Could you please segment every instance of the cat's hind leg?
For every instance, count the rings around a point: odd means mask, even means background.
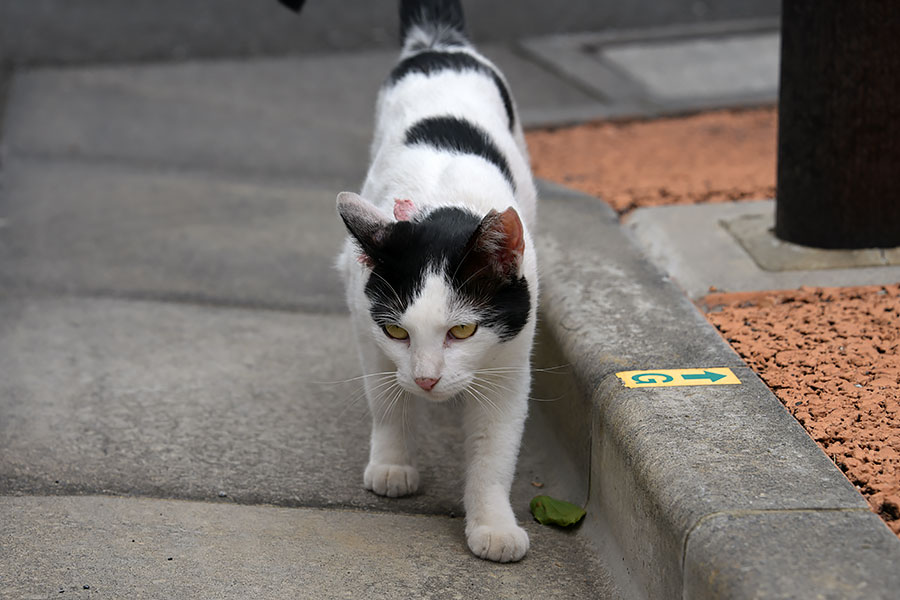
[[[399,385],[390,373],[394,371],[394,365],[376,349],[372,349],[371,354],[363,360],[366,372],[379,375],[366,378],[365,390],[372,418],[369,461],[364,473],[364,487],[382,496],[395,497],[408,495],[418,491],[419,475],[415,463],[415,440],[413,426],[415,419],[415,399]]]

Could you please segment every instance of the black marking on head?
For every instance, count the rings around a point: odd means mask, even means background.
[[[395,84],[411,73],[418,73],[429,75],[445,71],[453,71],[457,72],[472,71],[486,75],[493,80],[500,94],[508,119],[508,125],[511,131],[515,126],[515,113],[511,96],[506,85],[495,70],[488,65],[469,54],[464,52],[445,52],[428,50],[407,57],[395,66],[390,75],[389,81],[391,85]]]
[[[513,339],[524,327],[529,317],[530,298],[527,280],[517,275],[499,275],[490,269],[473,269],[466,264],[471,260],[475,237],[480,236],[482,219],[475,214],[459,208],[438,208],[419,220],[396,222],[386,225],[376,248],[369,249],[369,254],[373,260],[372,272],[364,290],[370,302],[370,313],[375,323],[381,326],[396,322],[418,295],[425,278],[432,272],[442,274],[457,296],[452,300],[473,309],[477,313],[480,326],[494,330],[502,342]]]
[[[490,162],[498,168],[514,190],[516,186],[507,161],[486,132],[470,122],[456,117],[445,116],[427,118],[416,123],[407,130],[405,140],[406,145],[426,144],[440,150],[444,150],[457,153],[477,155]]]
[[[515,277],[504,280],[493,277],[480,280],[476,278],[467,282],[455,282],[458,290],[475,309],[479,314],[480,326],[492,329],[496,332],[501,341],[508,341],[516,337],[528,321],[530,309],[530,297],[527,280],[523,277]]]
[[[374,263],[373,273],[368,280],[365,291],[371,302],[370,310],[374,321],[380,325],[396,322],[397,318],[404,313],[420,291],[422,283],[429,272],[443,269],[452,255],[462,252],[472,234],[478,227],[480,219],[470,212],[455,208],[441,208],[430,213],[420,220],[402,221],[389,224],[385,227],[377,248],[367,250]]]
[[[513,208],[509,208],[501,213],[492,210],[482,218],[477,229],[471,235],[461,260],[456,264],[451,272],[454,287],[470,306],[478,306],[481,324],[496,330],[502,342],[515,337],[527,322],[530,309],[530,297],[526,279],[519,274],[525,246],[521,221]]]

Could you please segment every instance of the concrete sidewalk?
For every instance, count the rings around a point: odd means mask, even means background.
[[[20,70],[12,79],[3,123],[0,224],[0,595],[21,598],[74,595],[114,597],[461,597],[748,597],[754,581],[766,579],[781,596],[829,582],[786,577],[775,550],[792,547],[776,533],[795,531],[799,521],[835,517],[805,555],[855,584],[861,574],[875,582],[845,597],[875,597],[899,582],[881,577],[898,554],[896,538],[880,537],[861,499],[811,442],[803,442],[771,395],[626,237],[601,203],[550,186],[543,188],[541,247],[545,277],[539,376],[513,493],[514,508],[532,536],[532,550],[518,565],[489,564],[470,556],[462,536],[460,435],[454,406],[432,407],[421,416],[421,494],[395,501],[361,489],[369,429],[339,283],[330,265],[344,233],[332,207],[336,191],[358,188],[365,170],[375,94],[395,52],[368,51],[323,56]],[[643,115],[774,99],[776,75],[765,62],[777,40],[770,27],[752,23],[638,35],[541,38],[483,48],[505,70],[528,125],[624,114]],[[705,390],[652,396],[615,387],[615,370],[684,365],[733,366],[749,384],[722,397]],[[531,522],[527,501],[538,492],[589,504],[589,521],[575,534]],[[709,53],[719,62],[704,86],[688,95],[667,84],[654,58],[664,54],[690,72]],[[857,532],[849,563],[825,551],[835,534]],[[738,95],[722,86],[721,73],[751,73]]]

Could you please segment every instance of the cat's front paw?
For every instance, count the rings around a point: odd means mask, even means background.
[[[419,482],[419,475],[417,469],[411,465],[383,464],[369,463],[364,472],[364,482],[365,488],[383,496],[396,497],[408,495],[417,491]]]
[[[468,546],[475,555],[483,559],[499,562],[513,562],[522,559],[529,548],[529,538],[524,529],[515,525],[500,527],[482,526],[475,526],[467,535]]]

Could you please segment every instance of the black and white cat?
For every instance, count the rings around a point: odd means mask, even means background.
[[[517,523],[508,499],[526,415],[530,381],[530,357],[535,328],[538,285],[536,261],[531,233],[535,221],[536,194],[521,126],[504,78],[467,40],[460,2],[447,0],[401,1],[402,52],[378,98],[371,166],[360,194],[343,192],[337,196],[338,211],[350,234],[339,260],[365,377],[366,393],[373,420],[369,463],[364,472],[364,486],[378,494],[394,497],[415,493],[419,483],[409,416],[418,402],[442,402],[458,397],[463,414],[467,467],[464,499],[468,547],[479,557],[502,562],[521,560],[529,548],[528,535]]]

